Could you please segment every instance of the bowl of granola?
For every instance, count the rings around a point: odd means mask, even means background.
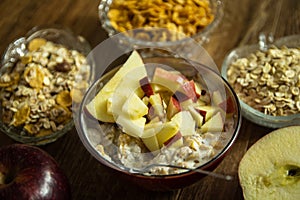
[[[139,53],[133,51],[126,62],[106,73],[92,84],[83,99],[75,123],[80,138],[87,150],[102,164],[110,168],[120,176],[126,178],[149,190],[168,190],[181,188],[194,183],[205,175],[194,170],[201,170],[212,171],[221,161],[236,139],[241,125],[241,117],[238,99],[229,85],[217,72],[201,64],[181,58],[169,57],[154,57],[142,58]]]
[[[72,128],[74,124],[72,118],[72,104],[80,102],[84,93],[93,77],[93,66],[87,62],[86,56],[90,50],[90,46],[82,37],[74,35],[70,30],[61,28],[52,27],[42,28],[34,27],[27,35],[16,40],[11,43],[4,54],[0,70],[0,92],[1,98],[0,119],[0,130],[18,142],[36,145],[43,145],[54,141],[62,136]]]
[[[102,26],[107,32],[110,37],[119,34],[118,41],[119,45],[124,48],[128,47],[143,48],[147,47],[152,48],[165,48],[169,50],[180,48],[186,48],[191,41],[191,39],[195,40],[199,45],[209,41],[209,35],[220,22],[223,15],[223,9],[221,1],[215,0],[206,0],[174,1],[150,1],[144,0],[140,1],[134,0],[127,1],[117,0],[102,0],[98,6],[99,16]]]
[[[261,33],[258,44],[249,45],[236,48],[229,53],[225,59],[222,66],[222,76],[226,79],[236,92],[239,98],[242,110],[242,115],[249,120],[259,125],[273,128],[277,128],[300,124],[300,47],[300,35],[293,35],[280,38],[274,41],[272,37],[268,40],[266,35]]]

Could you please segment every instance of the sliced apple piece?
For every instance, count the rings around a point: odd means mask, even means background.
[[[174,92],[184,83],[186,79],[184,78],[179,74],[174,73],[170,71],[168,71],[159,67],[158,66],[155,70],[152,80],[153,83],[164,86],[165,87],[171,91]]]
[[[101,121],[106,122],[115,122],[114,116],[111,114],[107,112],[107,100],[111,97],[112,97],[117,87],[123,79],[124,76],[129,72],[130,72],[136,68],[143,66],[144,64],[139,54],[135,51],[134,50],[128,59],[124,64],[116,73],[104,86],[86,107],[89,112],[92,116]]]
[[[112,97],[112,108],[113,116],[116,118],[121,114],[123,105],[126,102],[130,95],[135,94],[137,94],[138,88],[140,88],[140,85],[139,80],[144,77],[148,75],[147,74],[144,64],[143,66],[137,67],[123,76],[122,80],[116,88]]]
[[[162,129],[164,125],[165,124],[161,121],[155,122],[150,121],[152,122],[147,123],[144,128],[144,132],[141,136],[141,138],[145,138],[150,137],[155,135],[162,130]]]
[[[206,106],[195,107],[196,111],[198,111],[204,118],[204,122],[208,121],[219,109],[217,108],[219,107],[209,106],[208,105]]]
[[[197,96],[195,90],[195,84],[193,80],[190,81],[186,81],[182,84],[180,86],[178,89],[178,90],[179,91],[175,92],[175,94],[175,96],[177,92],[179,92],[178,97],[178,98],[182,98],[183,99],[178,101],[183,101],[187,100],[186,98],[190,99],[194,102],[198,101],[197,100]],[[180,96],[179,94],[182,93]],[[184,94],[183,96],[182,94],[183,94]]]
[[[194,87],[195,93],[198,99],[199,97],[200,99],[201,94],[202,96],[202,91],[199,83],[195,82],[194,83]]]
[[[191,115],[195,121],[195,122],[197,126],[197,127],[201,127],[203,123],[204,119],[204,117],[197,111],[196,110],[193,106],[189,106],[188,109],[191,114]]]
[[[179,112],[175,115],[174,116],[171,120],[171,121],[176,123],[179,127],[179,130],[182,136],[187,136],[195,134],[195,121],[192,116],[190,112],[188,111],[183,111]]]
[[[160,147],[162,147],[162,145],[176,134],[179,130],[179,126],[175,122],[169,121],[170,122],[165,122],[163,127],[159,133],[157,133],[157,139]]]
[[[142,117],[137,119],[132,120],[127,116],[123,115],[119,115],[117,119],[116,123],[121,126],[123,132],[124,132],[131,136],[136,137],[140,137],[143,135],[145,123],[146,123],[146,118]]]
[[[204,132],[222,132],[224,127],[224,120],[221,114],[221,112],[219,112],[214,115],[207,121],[201,126],[201,131]]]
[[[159,146],[156,135],[159,131],[160,132],[163,127],[163,123],[160,121],[156,122],[151,122],[145,125],[144,130],[144,132],[141,138],[146,147],[151,151],[155,151],[159,150],[160,147]]]
[[[143,77],[145,78],[140,79],[139,83],[140,83],[141,88],[145,94],[145,95],[149,97],[154,94],[154,92],[150,83],[148,77]]]
[[[179,132],[181,131],[177,132],[177,134],[176,134],[171,138],[164,143],[164,147],[165,146],[169,148],[178,148],[182,146],[183,146],[183,139],[181,133]]]
[[[226,99],[224,98],[223,98],[220,92],[221,91],[216,90],[218,91],[213,91],[212,97],[212,101],[213,105],[217,106],[218,105],[224,101]]]
[[[142,140],[145,145],[149,150],[150,151],[155,154],[155,152],[159,150],[160,149],[156,136],[150,136],[152,137],[142,138]]]
[[[113,114],[112,111],[112,99],[110,96],[107,100],[107,114],[112,115]]]
[[[169,120],[177,113],[181,111],[181,107],[179,102],[173,97],[170,97],[170,98],[167,109],[167,116]]]
[[[134,93],[133,92],[125,102],[122,108],[122,110],[124,114],[129,116],[131,120],[132,119],[137,119],[142,117],[148,114],[148,108],[142,100]]]
[[[150,120],[157,116],[161,119],[164,119],[166,114],[164,107],[164,105],[161,97],[159,93],[152,95],[149,98],[149,102],[150,104],[148,116],[149,120]]]
[[[181,105],[182,110],[188,110],[188,107],[192,106],[196,106],[192,99],[187,99],[186,101],[180,102],[180,107]]]
[[[288,127],[277,129],[264,136],[251,146],[241,160],[239,164],[238,173],[239,179],[243,192],[244,200],[273,199],[295,200],[300,198],[300,126],[291,126]]]
[[[154,93],[158,93],[162,92],[169,91],[169,89],[159,84],[158,84],[151,82],[150,84],[154,92]]]

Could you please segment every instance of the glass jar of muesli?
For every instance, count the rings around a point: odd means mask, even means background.
[[[79,103],[90,82],[93,80],[93,65],[87,61],[86,57],[90,50],[90,46],[86,40],[80,36],[76,35],[69,30],[64,28],[51,28],[33,28],[27,35],[16,40],[9,45],[4,55],[0,72],[0,94],[1,98],[0,117],[0,130],[5,133],[13,139],[19,142],[35,145],[43,145],[54,141],[65,134],[73,127],[72,110],[72,104]]]

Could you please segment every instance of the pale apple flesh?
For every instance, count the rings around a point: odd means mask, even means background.
[[[117,87],[120,83],[123,77],[128,73],[135,69],[140,67],[144,65],[144,64],[139,54],[135,51],[133,51],[131,55],[127,61],[124,64],[109,81],[104,86],[91,102],[86,106],[87,110],[97,119],[104,122],[115,122],[114,116],[111,114],[107,112],[107,100],[112,97]]]
[[[240,162],[238,171],[240,183],[243,190],[243,195],[246,200],[269,199],[275,199],[294,200],[300,198],[300,126],[292,126],[279,129],[272,132],[263,137],[253,145],[250,148],[246,153]]]

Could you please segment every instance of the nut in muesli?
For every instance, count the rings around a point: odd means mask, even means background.
[[[68,49],[64,46],[41,38],[32,39],[27,46],[27,51],[14,65],[12,70],[4,72],[0,76],[1,117],[3,122],[8,125],[22,128],[27,135],[32,136],[42,136],[47,135],[62,129],[72,119],[72,104],[75,91],[77,93],[73,102],[79,102],[88,85],[89,73],[90,68],[84,55],[77,51]]]

